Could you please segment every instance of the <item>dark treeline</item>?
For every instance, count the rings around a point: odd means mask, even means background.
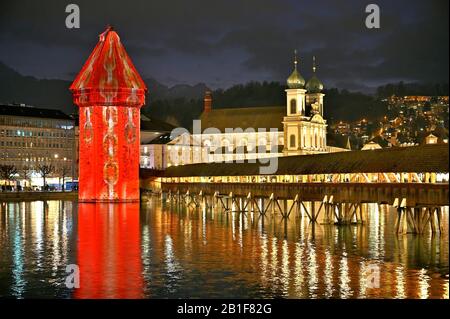
[[[282,106],[286,104],[285,89],[285,85],[275,82],[251,82],[244,85],[236,85],[225,90],[221,89],[213,91],[213,108],[226,108],[241,107],[264,106]],[[350,92],[346,90],[332,89],[328,89],[323,91],[325,95],[325,118],[331,121],[340,120],[352,121],[360,119],[364,117],[371,118],[379,117],[385,114],[386,106],[373,96],[360,93]],[[161,99],[149,100],[146,107],[143,109],[143,113],[159,118],[177,126],[180,125],[187,128],[191,127],[193,119],[198,119],[203,109],[203,98],[195,99],[177,98],[175,99]]]
[[[143,108],[142,113],[165,121],[173,125],[184,127],[188,129],[192,127],[192,119],[198,119],[203,109],[203,99],[196,99],[176,98],[174,99],[165,99],[149,100]]]
[[[285,104],[286,95],[285,91],[286,87],[277,82],[250,82],[244,85],[241,84],[233,86],[226,90],[220,89],[213,91],[213,107],[218,108],[249,107],[254,106],[277,106]]]
[[[244,85],[235,85],[226,90],[220,89],[213,91],[213,108],[227,108],[240,107],[263,106],[275,106],[285,104],[285,87],[276,82],[251,82]],[[174,125],[190,128],[192,124],[192,120],[198,118],[203,110],[203,98],[193,99],[184,98],[168,99],[156,99],[152,100],[150,95],[149,101],[143,111],[144,113],[164,120]]]

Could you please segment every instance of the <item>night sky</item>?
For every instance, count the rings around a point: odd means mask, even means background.
[[[300,58],[300,71],[306,79],[311,75],[312,54],[317,56],[319,77],[327,86],[371,92],[378,85],[401,80],[408,82],[419,81],[448,82],[449,68],[448,0],[394,1],[359,1],[317,0],[313,1],[265,0],[197,0],[81,1],[43,1],[1,0],[0,5],[0,60],[21,73],[41,78],[55,78],[72,80],[90,53],[107,24],[113,25],[143,78],[153,78],[167,85],[204,83],[213,88],[226,88],[234,84],[256,81],[284,81],[291,71],[293,52],[297,48]],[[365,8],[368,3],[377,3],[381,9],[381,29],[366,29],[364,22],[366,15]],[[78,3],[81,13],[81,29],[67,29],[65,25],[65,6],[70,3]]]

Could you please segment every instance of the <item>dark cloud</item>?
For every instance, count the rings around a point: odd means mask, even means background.
[[[97,36],[108,23],[114,25],[143,77],[152,77],[168,84],[204,82],[211,87],[223,87],[252,80],[284,80],[291,70],[293,49],[298,48],[301,60],[301,71],[306,77],[310,75],[312,54],[317,56],[320,76],[327,86],[337,86],[352,89],[368,90],[391,80],[418,81],[448,81],[448,0],[423,0],[375,1],[381,7],[381,30],[368,30],[364,25],[366,1],[304,0],[220,0],[112,1],[98,1],[76,0],[81,10],[81,30],[69,30],[64,27],[66,2],[60,0],[44,1],[7,0],[0,3],[0,60],[23,73],[40,77],[55,77],[68,79],[77,72],[97,41]]]

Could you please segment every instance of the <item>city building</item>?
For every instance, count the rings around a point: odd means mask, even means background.
[[[437,144],[438,142],[438,137],[434,135],[431,133],[427,136],[426,136],[425,140],[425,144]]]
[[[206,162],[220,162],[254,160],[258,158],[262,158],[335,152],[348,150],[344,148],[327,145],[327,121],[323,118],[324,102],[323,85],[316,75],[316,63],[313,57],[313,76],[307,82],[299,72],[297,57],[294,61],[294,69],[287,79],[286,104],[281,106],[226,108],[213,109],[211,92],[207,91],[204,98],[204,109],[200,117],[200,127],[195,128],[195,124],[192,132],[182,133],[167,144],[167,166]]]
[[[351,133],[351,128],[350,124],[346,122],[340,121],[340,122],[334,125],[333,128],[335,133],[338,134],[342,134],[347,135]]]
[[[371,140],[362,147],[361,150],[369,150],[380,149],[382,148],[379,144],[372,140]]]
[[[13,185],[17,187],[44,187],[44,177],[47,185],[57,188],[62,186],[63,181],[70,181],[77,178],[76,161],[74,161],[76,151],[75,138],[75,121],[69,116],[58,110],[33,107],[22,104],[2,104],[0,108],[0,165],[14,167],[13,176],[2,176],[1,185]]]
[[[167,167],[166,144],[171,141],[171,132],[175,127],[168,123],[155,118],[151,118],[141,113],[140,134],[140,167],[150,169],[161,170]]]

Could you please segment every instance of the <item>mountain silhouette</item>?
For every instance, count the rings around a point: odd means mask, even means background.
[[[39,107],[54,109],[60,110],[68,114],[74,113],[76,107],[72,101],[72,96],[69,88],[71,81],[56,79],[41,79],[31,76],[25,76],[0,61],[0,103],[22,103]],[[179,98],[196,99],[202,98],[207,86],[201,83],[192,86],[183,84],[173,86],[169,87],[152,78],[144,79],[148,89],[146,105],[150,106],[152,101],[160,99],[175,99]]]

